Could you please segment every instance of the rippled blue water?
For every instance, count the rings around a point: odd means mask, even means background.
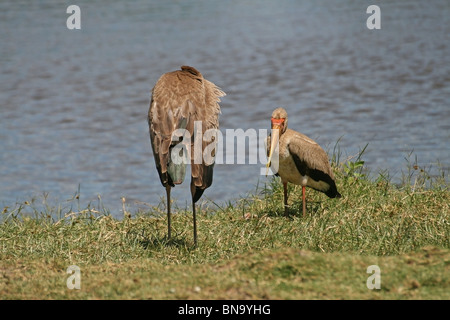
[[[379,1],[382,22],[380,30],[368,30],[366,24],[368,2],[357,1],[281,1],[150,1],[138,0],[129,2],[109,1],[75,1],[81,10],[81,30],[67,30],[67,1],[1,1],[0,9],[0,205],[8,205],[47,193],[61,202],[71,198],[80,187],[83,202],[96,201],[99,194],[114,215],[120,215],[121,197],[125,196],[130,207],[138,200],[155,206],[165,193],[159,182],[152,155],[146,119],[151,89],[161,74],[177,69],[182,65],[193,65],[228,94],[222,101],[221,129],[268,129],[271,111],[278,106],[284,106],[289,114],[289,126],[310,136],[331,152],[338,138],[343,161],[369,143],[364,159],[371,172],[387,169],[393,177],[399,177],[406,166],[405,156],[412,151],[421,167],[441,167],[448,172],[450,148],[450,3],[444,0],[416,1]],[[213,186],[205,192],[205,197],[219,203],[234,199],[267,180],[259,174],[260,165],[216,165]],[[182,205],[191,198],[187,183],[174,189],[173,195]]]

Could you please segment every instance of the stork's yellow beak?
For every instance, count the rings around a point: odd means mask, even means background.
[[[271,163],[272,157],[275,149],[277,148],[279,141],[280,132],[281,128],[281,124],[272,124],[271,144],[270,146],[268,160],[266,166],[266,177],[267,177]]]

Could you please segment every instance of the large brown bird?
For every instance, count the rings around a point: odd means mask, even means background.
[[[220,97],[225,96],[224,92],[213,83],[205,79],[199,71],[192,67],[182,66],[180,70],[163,74],[157,82],[152,91],[152,96],[148,115],[148,119],[151,143],[157,170],[162,184],[166,189],[167,201],[168,239],[171,239],[171,221],[170,192],[172,187],[183,182],[185,175],[187,162],[191,164],[191,182],[190,186],[192,198],[194,235],[194,244],[197,245],[197,237],[195,204],[204,192],[212,183],[215,149],[211,153],[212,159],[205,159],[203,152],[207,146],[216,143],[215,139],[210,137],[209,141],[203,134],[210,129],[218,129],[219,125],[218,118],[220,111]],[[194,149],[194,141],[201,141],[195,145],[201,146],[201,150]]]
[[[302,186],[303,217],[306,213],[305,187],[307,186],[324,193],[331,198],[342,197],[336,188],[335,179],[326,152],[313,140],[303,134],[287,128],[288,122],[288,118],[286,110],[282,108],[277,108],[272,112],[271,122],[272,134],[267,138],[268,157],[267,168],[271,167],[272,161],[278,168],[278,172],[275,167],[276,175],[280,176],[283,184],[285,213],[287,216],[288,210],[287,182]],[[278,161],[273,161],[274,152],[278,157]]]

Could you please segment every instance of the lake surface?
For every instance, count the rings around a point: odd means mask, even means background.
[[[342,161],[358,152],[368,143],[363,159],[367,168],[375,174],[386,169],[395,180],[407,169],[406,156],[412,161],[436,174],[449,172],[450,138],[450,2],[445,0],[415,1],[376,1],[381,9],[381,30],[369,30],[366,26],[368,2],[357,1],[301,1],[135,1],[75,1],[81,10],[81,30],[69,30],[66,26],[68,1],[1,1],[0,10],[0,207],[47,195],[55,201],[65,202],[80,190],[80,202],[96,202],[99,195],[111,214],[121,217],[121,197],[126,197],[127,207],[157,205],[165,193],[156,172],[148,133],[147,116],[151,89],[161,75],[185,65],[195,66],[208,79],[222,88],[228,94],[221,101],[220,129],[269,129],[271,111],[278,106],[285,107],[289,115],[289,127],[313,138],[331,154],[338,139]],[[204,198],[220,204],[243,195],[268,181],[260,172],[261,165],[240,165],[218,164],[215,169],[213,186],[204,193]],[[172,194],[181,207],[190,203],[189,177],[183,185],[176,187]]]

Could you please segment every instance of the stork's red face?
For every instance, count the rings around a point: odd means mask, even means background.
[[[278,118],[280,119],[275,118],[271,118],[271,128],[274,129],[280,129],[278,130],[283,131],[285,123],[285,119],[283,118]]]

